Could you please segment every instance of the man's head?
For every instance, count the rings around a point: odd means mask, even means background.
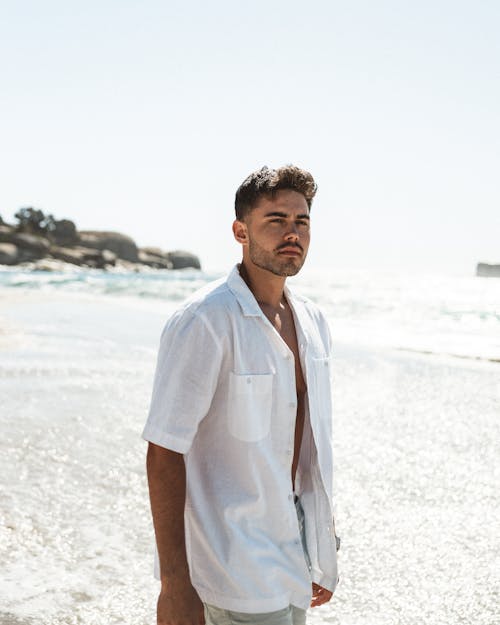
[[[316,184],[310,173],[291,165],[274,170],[265,167],[251,174],[238,189],[235,203],[236,219],[233,225],[233,232],[236,239],[243,247],[243,263],[247,269],[252,266],[282,277],[295,275],[303,265],[307,254],[310,238],[309,214],[312,201],[316,191]]]
[[[244,221],[246,217],[262,198],[274,199],[279,190],[293,190],[303,195],[310,211],[312,201],[317,191],[317,186],[311,174],[307,171],[290,164],[276,169],[270,169],[265,166],[249,175],[238,188],[235,198],[235,212],[237,220]]]

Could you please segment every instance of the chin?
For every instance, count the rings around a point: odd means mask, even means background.
[[[250,261],[256,266],[277,276],[284,277],[290,277],[296,275],[302,267],[306,257],[300,256],[289,258],[284,258],[277,255],[266,253],[259,249],[251,246],[250,251]]]
[[[299,272],[302,267],[303,263],[296,264],[294,263],[289,263],[284,266],[278,269],[275,273],[283,277],[290,277],[295,275]]]

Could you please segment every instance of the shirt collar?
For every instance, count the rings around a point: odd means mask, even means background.
[[[229,288],[238,301],[242,309],[245,316],[262,317],[264,314],[253,294],[241,276],[239,271],[239,267],[237,264],[232,270],[228,277],[227,282]],[[303,301],[303,298],[292,293],[285,283],[284,294],[291,305],[297,301]]]
[[[228,287],[236,298],[242,309],[245,316],[262,316],[263,314],[254,296],[241,276],[239,272],[239,266],[235,265],[228,277],[227,282]]]

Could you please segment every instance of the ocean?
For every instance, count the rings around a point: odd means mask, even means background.
[[[337,529],[343,540],[339,560],[341,582],[330,604],[310,611],[307,622],[352,625],[476,624],[491,625],[499,621],[500,549],[498,544],[500,456],[500,280],[457,276],[306,269],[290,283],[323,307],[329,319],[335,345],[334,384]],[[0,625],[71,624],[99,625],[153,623],[158,586],[152,575],[153,540],[145,473],[145,443],[140,437],[148,406],[160,332],[168,316],[187,295],[222,273],[189,270],[131,273],[76,269],[58,273],[32,272],[12,268],[0,270],[0,472]]]

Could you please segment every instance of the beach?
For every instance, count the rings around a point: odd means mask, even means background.
[[[326,309],[334,338],[334,385],[337,530],[343,540],[339,556],[340,584],[330,604],[309,611],[308,624],[365,625],[459,624],[492,625],[497,621],[500,583],[499,507],[500,404],[500,316],[496,304],[500,288],[494,281],[445,279],[426,295],[417,286],[395,281],[383,283],[361,277],[307,278],[296,286]],[[0,277],[0,427],[0,470],[2,475],[0,497],[0,625],[64,625],[153,624],[158,583],[153,579],[153,538],[145,470],[146,443],[140,437],[148,407],[160,332],[169,314],[188,293],[215,276],[190,271],[173,277],[107,276],[97,272],[38,277],[10,270]],[[450,304],[434,317],[436,293],[447,293]],[[396,291],[401,297],[390,310]]]

